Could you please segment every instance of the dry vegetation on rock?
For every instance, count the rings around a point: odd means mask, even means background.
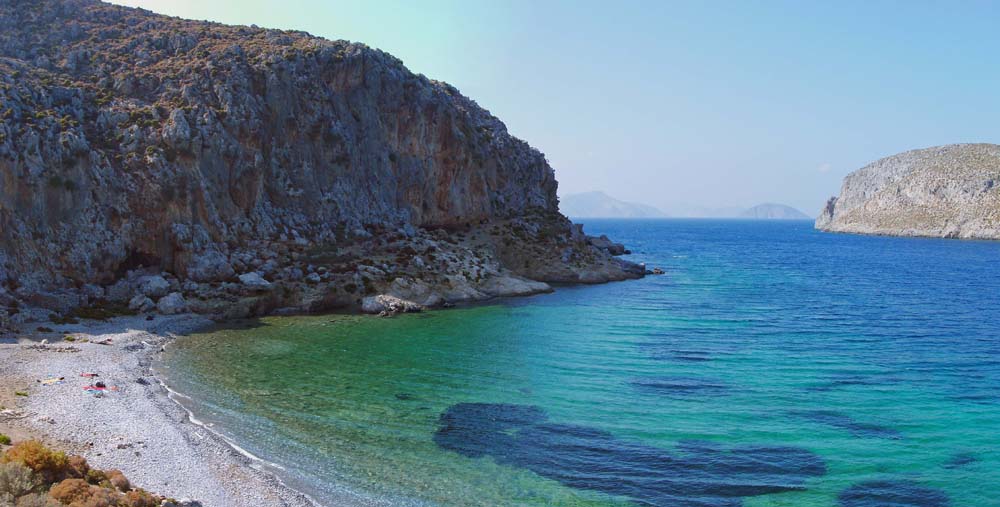
[[[132,486],[120,471],[115,470],[103,471],[90,467],[85,459],[79,456],[69,456],[62,452],[53,450],[34,440],[17,443],[0,457],[0,505],[22,507],[52,507],[59,506],[82,507],[156,507],[177,503]]]

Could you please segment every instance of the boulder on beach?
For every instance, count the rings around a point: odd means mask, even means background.
[[[365,297],[362,301],[362,309],[363,313],[390,315],[401,313],[414,312],[419,312],[424,308],[416,303],[386,294],[381,295]]]
[[[271,288],[272,284],[261,276],[258,272],[250,272],[240,275],[239,278],[240,282],[246,287],[256,290],[266,290]]]
[[[542,293],[552,292],[553,289],[548,284],[516,276],[502,274],[497,276],[491,277],[483,282],[483,290],[490,295],[501,297],[516,296],[523,296]]]
[[[145,296],[153,298],[158,297],[162,297],[168,294],[170,289],[170,284],[163,276],[157,275],[139,277],[138,283],[138,292]]]
[[[185,312],[188,308],[187,302],[179,292],[173,292],[162,298],[157,302],[157,308],[159,312],[165,315],[171,315]]]
[[[145,295],[141,294],[138,294],[131,299],[128,306],[130,310],[140,312],[142,313],[150,311],[157,306],[152,299]]]
[[[228,260],[227,256],[216,250],[209,250],[202,253],[195,255],[188,267],[187,275],[191,279],[198,282],[208,282],[225,280],[231,278],[235,272]]]

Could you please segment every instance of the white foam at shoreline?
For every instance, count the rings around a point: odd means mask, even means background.
[[[167,391],[167,398],[181,408],[186,414],[189,421],[214,436],[241,455],[252,461],[253,468],[269,475],[282,486],[301,495],[316,507],[325,507],[311,495],[289,485],[276,473],[266,468],[277,469],[284,473],[290,473],[287,468],[277,463],[265,459],[247,450],[219,431],[212,428],[212,424],[201,420],[195,414],[192,409],[188,408],[179,398],[189,400],[193,403],[197,402],[194,397],[187,395],[168,386],[165,381],[161,378],[162,374],[158,373],[155,377],[156,382]],[[340,486],[339,494],[348,495],[367,505],[392,505],[368,497]],[[163,345],[162,348],[165,352],[167,346],[171,345],[172,341]]]

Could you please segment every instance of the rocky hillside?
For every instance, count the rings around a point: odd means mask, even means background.
[[[398,278],[417,278],[433,270],[431,287],[447,279],[447,290],[476,298],[491,295],[489,280],[532,278],[543,281],[600,281],[634,276],[637,271],[593,246],[558,211],[554,173],[542,153],[508,134],[504,124],[451,86],[411,72],[394,56],[352,42],[324,40],[304,33],[189,21],[90,0],[7,0],[0,3],[0,284],[0,306],[23,304],[61,310],[88,305],[132,302],[133,309],[146,309],[168,294],[167,310],[186,308],[212,312],[250,298],[250,314],[281,306],[316,309],[353,303],[387,289]],[[488,230],[490,239],[468,244],[468,237]],[[535,251],[527,261],[520,258],[530,245]],[[157,277],[143,290],[141,277]]]
[[[827,231],[872,234],[960,238],[1000,239],[1000,146],[991,144],[957,144],[909,151],[879,160],[852,173],[845,178],[840,195],[829,200],[816,222],[816,228]]]
[[[743,211],[740,215],[741,218],[762,219],[787,220],[795,220],[810,219],[807,215],[795,208],[786,205],[774,203],[764,203]]]

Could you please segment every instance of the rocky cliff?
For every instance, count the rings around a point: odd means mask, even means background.
[[[61,309],[135,299],[133,307],[146,308],[167,293],[182,307],[214,312],[250,298],[250,314],[281,305],[312,309],[353,303],[398,284],[425,283],[436,296],[478,298],[501,292],[490,280],[520,280],[524,291],[541,288],[524,280],[599,281],[634,277],[638,271],[595,247],[558,212],[554,174],[542,153],[508,134],[503,123],[449,85],[412,73],[395,57],[360,44],[317,38],[304,33],[189,21],[90,0],[6,0],[0,3],[0,283],[0,305],[21,302]],[[156,289],[143,288],[153,276]]]
[[[1000,146],[991,144],[957,144],[909,151],[879,160],[850,174],[845,178],[840,195],[829,200],[816,222],[816,228],[826,231],[890,235],[962,238],[1000,239]]]

